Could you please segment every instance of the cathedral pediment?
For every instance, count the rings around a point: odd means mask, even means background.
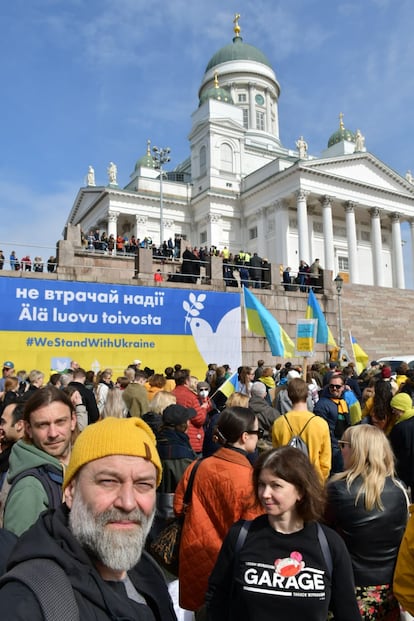
[[[370,153],[358,153],[352,155],[301,162],[302,166],[310,171],[334,178],[345,180],[349,180],[353,185],[358,184],[392,192],[396,192],[410,196],[414,195],[414,184],[409,182],[385,164]]]

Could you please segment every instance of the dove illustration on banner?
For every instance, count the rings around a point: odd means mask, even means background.
[[[190,293],[188,302],[186,299],[183,303],[183,307],[187,314],[185,320],[190,328],[198,350],[206,365],[212,362],[216,362],[219,364],[229,364],[232,369],[236,369],[241,363],[241,310],[240,306],[233,308],[224,315],[219,322],[215,330],[213,329],[208,321],[200,317],[200,313],[204,308],[204,303],[206,299],[206,294],[199,294],[197,297],[194,293]]]

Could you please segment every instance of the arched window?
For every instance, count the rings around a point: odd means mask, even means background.
[[[233,152],[231,146],[224,142],[221,146],[220,152],[221,166],[220,165],[221,170],[228,172],[233,172]]]
[[[207,160],[206,151],[206,147],[202,146],[200,150],[200,155],[199,153],[200,159],[200,176],[205,175],[206,173],[206,158]]]

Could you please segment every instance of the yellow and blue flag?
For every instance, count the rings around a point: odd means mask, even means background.
[[[234,372],[216,391],[216,392],[220,392],[226,396],[228,398],[231,394],[237,390],[238,382],[238,376],[237,372]],[[211,396],[213,397],[215,393]]]
[[[352,335],[350,331],[350,339],[353,352],[353,356],[355,360],[358,375],[360,375],[365,368],[367,367],[369,358],[368,356],[358,343],[356,339]]]
[[[337,347],[335,340],[328,326],[324,315],[320,306],[312,289],[310,289],[309,292],[308,303],[306,311],[306,319],[318,319],[316,342],[326,344],[335,348]]]
[[[243,286],[246,324],[248,329],[256,334],[267,338],[272,355],[287,358],[294,357],[295,353],[295,347],[293,342],[275,318],[247,288]]]

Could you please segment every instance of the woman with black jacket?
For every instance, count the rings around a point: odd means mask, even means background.
[[[394,457],[387,438],[381,430],[371,425],[360,425],[348,428],[339,442],[344,460],[345,471],[334,475],[328,483],[327,523],[342,536],[351,556],[359,608],[363,621],[392,621],[400,618],[398,604],[392,593],[392,578],[399,547],[408,517],[408,498],[403,484],[395,478]]]

